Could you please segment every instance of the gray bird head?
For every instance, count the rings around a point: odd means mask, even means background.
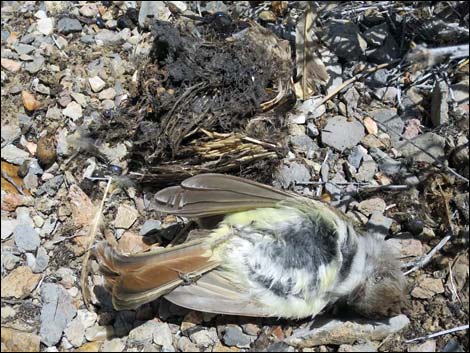
[[[366,265],[365,278],[351,294],[348,298],[348,304],[358,313],[366,317],[378,319],[397,315],[401,313],[401,310],[407,306],[408,300],[406,294],[408,287],[406,279],[400,269],[400,264],[396,256],[390,247],[382,240],[378,240],[369,243],[369,247],[366,250]]]

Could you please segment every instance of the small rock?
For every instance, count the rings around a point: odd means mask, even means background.
[[[428,340],[423,343],[419,344],[414,344],[409,347],[407,351],[410,352],[435,352],[436,350],[436,341],[434,340]]]
[[[398,142],[401,136],[396,134],[400,134],[403,132],[404,124],[403,120],[399,117],[395,108],[386,109],[388,108],[383,108],[381,109],[376,109],[368,114],[376,121],[382,124],[387,128],[396,132],[397,133],[390,132],[390,137],[391,135],[392,142]]]
[[[367,224],[367,228],[377,233],[384,235],[384,236],[388,235],[392,225],[394,221],[393,219],[386,217],[380,212],[373,212]]]
[[[128,337],[128,344],[135,345],[139,345],[147,343],[152,343],[154,338],[154,334],[164,325],[168,324],[159,323],[153,320],[150,320],[139,326],[138,326],[130,331]],[[171,343],[171,331],[170,333],[170,345]]]
[[[407,141],[404,141],[398,144],[397,144],[396,148],[403,154],[403,156],[412,158],[416,161],[422,161],[432,163],[437,159],[441,159],[445,157],[445,138],[434,133],[430,132],[418,136],[418,137],[413,140],[414,144],[415,144],[421,148],[419,149]],[[422,152],[422,149],[428,152],[431,156]],[[434,158],[430,157],[433,156]]]
[[[338,352],[377,352],[377,345],[373,344],[370,342],[364,342],[366,343],[352,345],[346,344],[340,345],[339,349],[338,347]]]
[[[385,211],[386,205],[384,200],[379,198],[373,198],[371,199],[365,200],[361,202],[357,205],[357,209],[362,213],[367,216],[370,216],[373,212],[377,212],[381,214]]]
[[[40,337],[37,335],[32,333],[20,331],[15,329],[2,326],[1,332],[1,336],[2,352],[40,352]]]
[[[111,87],[104,90],[99,93],[99,98],[100,100],[104,100],[109,99],[109,100],[114,99],[115,95],[116,97],[116,92],[114,88]]]
[[[366,53],[368,61],[370,61],[374,63],[379,64],[390,62],[399,57],[400,53],[399,47],[395,39],[391,36],[387,36],[382,46],[368,51]]]
[[[80,14],[86,17],[94,17],[98,15],[98,8],[96,4],[86,4],[79,8],[79,10]]]
[[[34,58],[34,60],[26,63],[25,62],[25,67],[24,65],[25,70],[32,74],[34,74],[38,72],[43,66],[45,62],[45,58],[42,56],[39,56]]]
[[[58,22],[58,32],[66,35],[67,34],[75,32],[81,32],[82,30],[82,26],[78,20],[70,18],[64,17],[65,18],[61,18]]]
[[[446,344],[442,350],[442,352],[465,352],[464,348],[463,348],[457,340],[456,338],[451,338]]]
[[[40,107],[40,102],[36,100],[36,98],[30,92],[23,90],[22,93],[22,98],[23,104],[26,110],[30,111],[34,111]]]
[[[373,180],[373,178],[377,170],[377,165],[376,163],[370,155],[365,155],[367,156],[364,156],[362,164],[359,169],[356,175],[355,176],[356,180],[360,182],[364,182]]]
[[[20,224],[15,227],[14,233],[14,238],[16,246],[23,252],[28,251],[35,251],[40,244],[40,238],[38,233],[31,225],[25,224]]]
[[[311,177],[310,172],[306,166],[300,163],[296,162],[290,162],[286,163],[283,163],[276,172],[276,179],[274,182],[276,186],[280,186],[285,189],[289,188],[288,187],[297,183],[306,183],[310,181]]]
[[[119,206],[115,221],[114,220],[114,225],[116,228],[129,229],[134,223],[138,217],[138,212],[134,207],[127,205],[123,205]]]
[[[67,289],[71,288],[73,287],[75,283],[77,278],[76,277],[73,270],[69,268],[62,267],[57,270],[56,270],[55,274],[58,279],[60,284]]]
[[[437,294],[444,293],[444,287],[441,279],[425,278],[417,283],[419,285],[412,290],[411,295],[415,298],[424,299],[428,299],[432,297]]]
[[[126,347],[127,337],[122,337],[124,338],[115,338],[111,340],[107,340],[103,342],[101,349],[102,352],[120,352],[124,351],[125,347]]]
[[[31,53],[36,49],[34,46],[27,44],[20,43],[16,45],[15,44],[14,48],[16,52],[20,55],[26,55]]]
[[[314,138],[318,136],[319,135],[319,131],[315,124],[311,121],[310,120],[307,124],[307,135],[312,138]]]
[[[75,352],[96,352],[100,351],[101,345],[102,347],[102,343],[101,341],[98,341],[94,342],[89,342],[84,344],[80,347],[75,350]]]
[[[353,321],[344,321],[333,319],[325,319],[317,321],[311,326],[294,330],[293,334],[286,339],[286,343],[298,347],[310,347],[322,345],[329,345],[352,344],[359,340],[379,341],[392,334],[400,331],[408,325],[410,321],[404,314],[381,321],[369,321],[360,319]]]
[[[36,193],[37,196],[40,196],[46,193],[51,197],[55,195],[62,184],[64,180],[64,176],[62,175],[58,175],[48,180],[43,184],[39,188]]]
[[[1,58],[1,67],[9,71],[14,72],[18,72],[21,68],[21,63],[17,61],[6,58]],[[3,80],[2,78],[2,82],[3,84]]]
[[[101,326],[97,324],[94,325],[86,329],[85,334],[85,339],[91,342],[103,341],[113,336],[113,327],[111,326]]]
[[[2,241],[8,238],[13,234],[14,230],[18,224],[18,221],[14,219],[10,220],[6,219],[2,219],[1,222],[1,239]]]
[[[54,18],[44,17],[46,18],[42,18],[37,21],[37,28],[39,32],[47,36],[48,35],[52,34],[54,26]]]
[[[33,274],[31,270],[28,266],[21,266],[12,271],[9,275],[2,279],[1,284],[1,297],[14,297],[20,299],[27,297],[36,287],[41,277],[41,276],[37,274]]]
[[[351,148],[357,145],[365,135],[364,128],[360,122],[356,120],[349,122],[344,116],[334,116],[336,117],[329,118],[325,127],[322,131],[322,143],[334,148],[339,151],[342,151],[347,148]]]
[[[164,21],[168,21],[171,15],[171,13],[166,4],[158,1],[150,1],[142,3],[140,9],[138,19],[139,24],[141,28],[147,28],[153,21],[157,20]]]
[[[183,352],[195,352],[199,351],[199,350],[198,346],[191,342],[191,340],[187,337],[183,336],[179,338],[177,345],[177,349]]]
[[[73,101],[66,105],[68,106],[61,112],[66,116],[69,117],[74,121],[82,117],[83,113],[81,105],[74,101]]]
[[[448,114],[449,108],[448,102],[449,90],[447,83],[443,80],[436,82],[434,88],[432,92],[431,113],[431,120],[434,126],[437,127],[448,122],[449,118]]]
[[[117,33],[113,31],[106,29],[102,29],[95,37],[96,42],[101,45],[106,44],[117,44],[121,42],[123,40],[121,36]]]
[[[153,332],[153,342],[158,345],[164,348],[168,348],[172,347],[172,333],[168,324],[166,323],[156,323],[156,326],[154,331]]]
[[[52,136],[44,135],[38,140],[36,155],[39,163],[45,170],[53,165],[57,158],[55,143],[55,138]]]
[[[150,249],[150,245],[146,244],[143,237],[131,231],[125,231],[119,239],[118,245],[118,249],[123,253],[129,254],[140,253],[144,252]]]
[[[230,325],[225,328],[224,333],[222,339],[225,345],[230,346],[235,346],[241,348],[249,348],[252,341],[254,340],[253,337],[247,335],[243,333],[242,329],[238,326],[234,326]]]
[[[219,341],[215,328],[208,329],[210,330],[205,329],[192,333],[190,336],[191,341],[193,342],[200,347],[208,347],[212,346]]]
[[[371,156],[373,157],[378,164],[378,169],[388,176],[394,176],[400,173],[404,168],[401,162],[397,161],[381,150],[377,148],[371,148],[370,151]]]
[[[95,92],[95,93],[100,91],[105,87],[106,83],[98,76],[95,76],[88,79],[90,85],[93,92]]]
[[[314,151],[318,149],[318,146],[313,142],[311,138],[306,135],[297,135],[295,136],[291,136],[290,139],[292,146],[296,152],[303,153],[308,157],[312,156]]]
[[[39,246],[36,256],[35,262],[31,270],[35,273],[40,273],[44,271],[47,267],[49,262],[49,257],[45,248]]]
[[[365,125],[366,130],[369,134],[376,135],[378,132],[378,128],[377,124],[374,120],[369,117],[365,117],[363,121],[364,127]]]
[[[381,46],[389,34],[388,30],[388,26],[385,22],[378,25],[369,28],[363,33],[364,37],[368,43],[372,46],[376,47]]]
[[[329,49],[339,57],[350,61],[357,60],[363,56],[367,47],[367,44],[360,34],[359,27],[351,21],[335,19],[328,23],[326,32],[322,39],[327,43]]]
[[[9,271],[13,270],[19,262],[20,262],[21,258],[9,252],[3,251],[2,250],[1,256],[2,272],[3,274],[3,269],[5,269]]]
[[[150,219],[152,220],[146,220],[144,224],[140,230],[139,233],[140,236],[145,236],[155,230],[157,230],[161,229],[161,222],[162,221]]]
[[[318,106],[318,104],[321,100],[320,96],[315,98],[310,98],[301,103],[295,110],[295,114],[289,114],[289,118],[292,123],[299,124],[304,124],[307,119],[314,119],[319,117],[323,115],[326,111],[325,105]]]
[[[370,135],[366,135],[361,141],[361,143],[364,147],[369,148],[385,148],[387,147],[377,136],[369,134]]]
[[[359,146],[354,146],[351,150],[348,157],[348,161],[353,167],[357,169],[359,168],[364,157],[368,154],[366,149],[362,146],[358,145]]]

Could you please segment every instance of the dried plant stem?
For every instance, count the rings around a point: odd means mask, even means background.
[[[80,282],[81,286],[83,299],[86,306],[90,311],[90,297],[91,299],[90,291],[87,284],[88,270],[88,264],[92,247],[95,239],[98,227],[101,217],[104,204],[112,182],[112,177],[109,177],[108,182],[101,201],[100,206],[96,213],[94,221],[90,230],[88,246],[82,263],[82,270],[80,278]]]
[[[412,342],[425,340],[436,337],[455,332],[469,329],[469,325],[467,324],[468,325],[464,325],[456,327],[451,329],[440,331],[435,333],[420,337],[405,341],[405,343],[410,343]]]
[[[452,236],[448,235],[442,239],[428,254],[416,262],[414,264],[413,268],[412,268],[404,273],[405,276],[423,267],[428,263],[429,263],[432,258],[436,253],[438,251],[449,241]]]

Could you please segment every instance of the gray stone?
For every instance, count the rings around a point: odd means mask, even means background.
[[[80,22],[76,19],[75,19],[64,17],[65,18],[61,18],[58,22],[58,32],[60,33],[67,34],[75,32],[81,32],[82,30],[82,26]]]
[[[377,164],[370,155],[366,155],[363,159],[362,163],[357,172],[355,176],[356,180],[360,182],[365,182],[373,180],[373,178],[377,170]]]
[[[314,119],[319,117],[323,115],[326,111],[325,105],[318,106],[318,104],[321,100],[321,97],[314,98],[310,98],[301,103],[294,111],[291,115],[290,113],[289,118],[292,123],[299,124],[304,124],[307,119]]]
[[[145,28],[150,27],[148,26],[156,20],[167,21],[171,17],[171,13],[165,3],[158,1],[147,1],[142,3],[139,12],[138,20],[140,27]]]
[[[295,352],[295,351],[294,347],[288,345],[287,343],[283,342],[276,342],[271,344],[266,348],[266,352]]]
[[[64,176],[62,175],[58,175],[48,180],[43,184],[42,184],[40,188],[37,190],[36,195],[40,196],[46,193],[51,197],[55,195],[62,184],[64,180]]]
[[[102,90],[105,86],[106,84],[99,76],[95,76],[88,79],[90,85],[93,92],[98,92]]]
[[[328,22],[326,32],[321,39],[326,42],[329,49],[339,57],[351,61],[356,60],[362,57],[367,47],[367,43],[361,36],[358,26],[352,22],[347,20],[335,20]]]
[[[351,148],[357,145],[365,135],[364,126],[358,120],[348,121],[344,116],[335,116],[328,119],[327,124],[322,131],[322,142],[326,145],[334,148],[339,151],[342,151],[348,148]]]
[[[62,112],[65,116],[69,117],[74,121],[82,117],[83,113],[81,105],[74,101],[71,101],[71,102],[67,104],[67,106]]]
[[[30,209],[27,207],[18,207],[16,210],[16,217],[19,225],[27,225],[32,227],[34,226],[34,222],[31,217],[30,214]]]
[[[398,161],[390,157],[388,154],[377,148],[371,148],[370,153],[373,158],[377,162],[379,170],[385,174],[391,176],[393,176],[405,171],[405,168],[400,161]]]
[[[154,333],[157,329],[157,322],[150,320],[139,326],[138,326],[130,331],[128,337],[128,343],[132,345],[142,344],[149,343],[153,342],[153,337]]]
[[[469,82],[468,78],[455,84],[451,85],[452,92],[454,93],[455,102],[460,106],[462,107],[469,104]]]
[[[369,28],[363,33],[363,35],[365,39],[371,46],[376,47],[381,46],[389,34],[388,30],[388,26],[386,22],[379,24]]]
[[[407,141],[403,141],[397,144],[396,148],[406,157],[412,158],[416,161],[422,161],[432,163],[437,159],[441,159],[445,157],[445,138],[434,133],[430,132],[418,136],[412,140],[419,148],[415,147],[414,145]],[[424,153],[422,150],[426,151],[427,153]],[[431,156],[427,154],[428,152]]]
[[[418,344],[411,344],[407,351],[410,352],[435,352],[436,350],[436,341],[434,340],[429,340],[425,342]],[[445,349],[441,351],[444,352],[459,352],[458,350],[445,350]],[[460,352],[465,352],[464,351],[464,350],[460,350]]]
[[[103,341],[106,339],[113,337],[114,334],[112,326],[101,326],[97,324],[94,325],[90,327],[88,327],[85,331],[85,336],[86,340],[92,342],[99,341]]]
[[[367,342],[363,343],[358,343],[353,345],[347,344],[343,344],[338,348],[338,352],[377,352],[377,345],[370,342]]]
[[[306,183],[310,181],[311,177],[310,172],[306,166],[300,163],[296,162],[284,162],[279,168],[276,172],[276,179],[274,182],[276,186],[280,186],[285,189],[287,189],[291,185],[298,183]]]
[[[48,35],[49,35],[53,32],[54,24],[54,20],[53,18],[45,17],[47,18],[42,18],[37,21],[37,28],[39,32],[47,36]]]
[[[9,271],[14,269],[21,259],[20,257],[15,255],[10,252],[6,251],[2,251],[1,256],[2,272],[3,274],[3,269],[5,269]]]
[[[68,289],[73,287],[77,279],[72,269],[64,267],[60,267],[55,273],[56,277],[60,279],[60,283],[66,288]]]
[[[24,185],[27,189],[32,190],[33,190],[37,189],[38,185],[38,176],[32,172],[30,170],[27,175],[23,178]]]
[[[39,57],[35,57],[33,61],[27,62],[24,66],[25,70],[32,74],[34,74],[38,72],[43,66],[45,62],[45,58],[42,56],[37,56]]]
[[[367,228],[373,232],[383,235],[384,237],[388,235],[391,227],[394,221],[393,219],[386,217],[380,212],[374,211],[371,216],[366,226]]]
[[[387,36],[382,46],[378,48],[367,51],[366,53],[368,60],[374,63],[378,64],[387,63],[399,57],[400,53],[398,45],[393,37],[394,36]]]
[[[144,236],[155,230],[157,230],[161,229],[161,221],[157,220],[149,219],[151,220],[146,220],[139,232],[139,235]]]
[[[168,324],[166,323],[156,323],[155,328],[153,332],[153,342],[158,345],[164,348],[165,349],[172,348],[172,333]]]
[[[215,328],[208,329],[210,330],[205,329],[197,331],[191,334],[190,333],[190,338],[192,342],[193,342],[200,347],[204,347],[206,348],[212,346],[219,341],[216,330]]]
[[[432,92],[431,113],[431,120],[434,126],[439,126],[448,122],[449,118],[448,114],[449,108],[448,102],[449,90],[447,83],[443,80],[436,82],[434,88]]]
[[[29,157],[29,153],[23,150],[22,150],[11,144],[9,144],[1,149],[1,156],[3,160],[5,160],[10,163],[17,165],[22,165],[25,160]]]
[[[297,136],[292,136],[290,137],[290,141],[295,151],[303,153],[308,157],[312,155],[315,150],[318,150],[318,146],[314,143],[310,137],[306,135],[295,135]]]
[[[381,214],[385,211],[386,205],[385,201],[383,199],[379,198],[371,198],[373,199],[368,199],[361,202],[357,205],[357,209],[362,213],[367,216],[370,216],[372,213],[377,212]]]
[[[310,120],[307,124],[307,135],[313,138],[317,137],[319,135],[319,131],[315,124],[311,121]]]
[[[239,348],[249,348],[252,341],[253,341],[253,337],[248,335],[244,334],[242,330],[239,326],[234,326],[230,325],[225,328],[224,333],[222,340],[226,346],[235,346]]]
[[[177,349],[183,352],[195,352],[199,351],[199,348],[193,343],[191,341],[188,337],[183,336],[181,337],[180,337],[177,343]]]
[[[33,53],[32,52],[36,49],[34,46],[27,44],[23,44],[21,43],[14,46],[15,51],[20,55]]]
[[[15,219],[2,219],[1,222],[1,239],[2,241],[8,238],[13,234],[14,230],[18,224],[18,221]]]
[[[41,247],[39,247],[37,252],[36,257],[34,264],[32,268],[33,273],[41,273],[47,268],[49,260],[49,257],[45,248]]]
[[[14,231],[14,237],[15,243],[19,250],[24,252],[31,251],[35,251],[40,244],[40,239],[39,235],[35,229],[31,225],[21,224],[17,225]]]
[[[102,346],[101,349],[102,352],[120,352],[124,351],[125,347],[126,347],[127,337],[122,337],[124,338],[116,338],[109,340],[104,341]]]
[[[390,135],[393,144],[398,142],[403,131],[405,125],[403,121],[397,114],[397,110],[394,108],[380,108],[382,109],[377,109],[369,113],[373,119],[377,121],[379,129],[384,130]],[[384,124],[385,128],[382,126]]]
[[[411,322],[404,314],[381,321],[376,320],[370,321],[363,319],[358,319],[354,321],[344,321],[328,318],[316,320],[313,324],[303,328],[296,329],[291,336],[286,339],[286,343],[301,348],[323,345],[329,345],[352,344],[359,340],[380,341],[391,334],[399,332]]]
[[[111,31],[107,29],[103,29],[95,36],[95,40],[98,42],[105,44],[117,44],[123,41],[122,37],[117,33],[113,31]]]
[[[117,228],[125,229],[129,229],[134,223],[136,220],[138,216],[138,212],[134,207],[127,205],[123,205],[119,206],[115,221],[114,222],[114,226]]]
[[[366,149],[362,146],[358,145],[359,146],[354,146],[351,150],[348,157],[348,161],[351,165],[352,166],[357,169],[359,168],[364,157],[368,154]]]
[[[65,289],[60,285],[49,283],[44,283],[41,288],[41,297],[43,304],[41,312],[41,325],[40,330],[41,342],[48,346],[52,346],[56,344],[60,341],[63,332],[69,323],[76,315],[76,309],[72,299]]]

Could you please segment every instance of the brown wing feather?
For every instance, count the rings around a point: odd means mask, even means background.
[[[206,247],[202,245],[201,241],[197,240],[177,247],[131,256],[126,256],[118,253],[104,241],[96,246],[95,252],[99,262],[101,271],[105,277],[105,286],[112,293],[114,307],[119,310],[133,309],[162,295],[184,282],[181,276],[189,273],[197,275],[202,274],[216,267],[219,264],[211,260]]]
[[[182,181],[181,186],[170,187],[162,190],[156,194],[157,207],[160,211],[193,218],[210,216],[243,211],[255,208],[264,207],[271,207],[280,201],[296,197],[295,195],[255,182],[233,176],[217,174],[201,174]]]

